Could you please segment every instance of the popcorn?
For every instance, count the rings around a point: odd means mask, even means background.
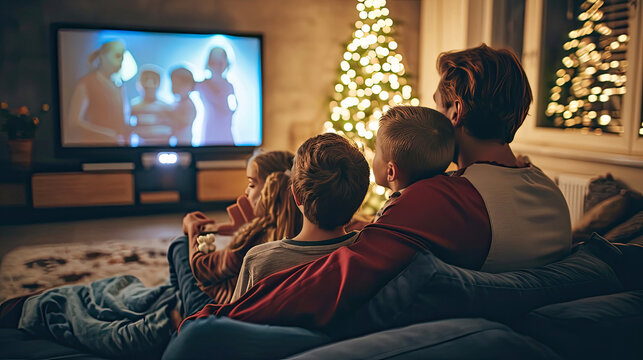
[[[215,245],[214,242],[215,239],[214,234],[210,233],[210,234],[201,235],[197,237],[198,250],[201,252],[208,254],[207,253],[217,250]]]

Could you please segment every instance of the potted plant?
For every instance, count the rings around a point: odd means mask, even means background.
[[[0,103],[0,129],[7,134],[12,164],[21,168],[28,168],[31,166],[33,142],[35,131],[40,122],[40,115],[49,110],[49,106],[46,104],[42,105],[40,109],[37,113],[30,113],[29,109],[25,106],[10,110],[8,104],[4,101]]]

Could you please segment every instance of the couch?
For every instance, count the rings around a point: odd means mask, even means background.
[[[170,342],[163,359],[192,358],[233,358],[238,359],[291,357],[295,359],[403,359],[426,358],[475,359],[481,358],[572,359],[604,358],[643,359],[643,298],[643,247],[636,245],[613,245],[595,234],[588,242],[578,247],[572,256],[541,268],[494,274],[466,270],[446,264],[429,253],[417,255],[412,263],[351,317],[322,332],[293,328],[245,323],[225,318],[207,318],[191,322]]]
[[[573,226],[573,238],[575,242],[586,241],[594,233],[598,233],[610,242],[638,244],[643,246],[643,195],[609,174],[597,177],[591,180],[588,187],[588,191],[584,199],[584,214]]]
[[[371,300],[350,317],[322,331],[246,323],[226,318],[211,317],[190,322],[170,342],[164,354],[163,359],[272,359],[290,357],[294,359],[398,359],[433,358],[468,359],[474,358],[575,359],[609,358],[630,359],[643,358],[643,260],[643,247],[636,245],[614,245],[595,234],[590,240],[578,247],[572,255],[556,263],[539,268],[496,274],[491,274],[467,270],[446,264],[429,253],[418,254],[405,270],[392,280]],[[62,359],[96,359],[100,357],[42,339],[37,339],[15,329],[0,329],[0,358],[23,359],[51,358]]]

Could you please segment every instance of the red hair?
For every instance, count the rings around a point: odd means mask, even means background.
[[[533,98],[529,82],[517,56],[513,51],[506,49],[494,49],[484,44],[477,47],[459,51],[441,53],[437,61],[437,67],[441,77],[437,90],[442,98],[443,105],[446,109],[453,105],[456,101],[460,103],[462,110],[461,117],[463,125],[470,135],[476,138],[486,140],[497,140],[503,143],[510,143],[513,139],[516,131],[522,124],[527,114]]]

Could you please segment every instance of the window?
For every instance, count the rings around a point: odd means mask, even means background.
[[[517,134],[517,142],[588,151],[608,152],[625,155],[643,154],[643,120],[640,103],[643,72],[640,64],[643,60],[641,45],[641,5],[632,0],[525,0],[525,33],[523,49],[523,63],[534,92],[534,103],[525,124]]]
[[[537,127],[570,128],[580,129],[584,132],[623,134],[622,102],[627,88],[627,50],[630,37],[628,29],[629,11],[627,0],[585,0],[557,1],[549,0],[544,3],[543,16],[543,44],[541,81],[540,97],[544,100],[538,113]]]

